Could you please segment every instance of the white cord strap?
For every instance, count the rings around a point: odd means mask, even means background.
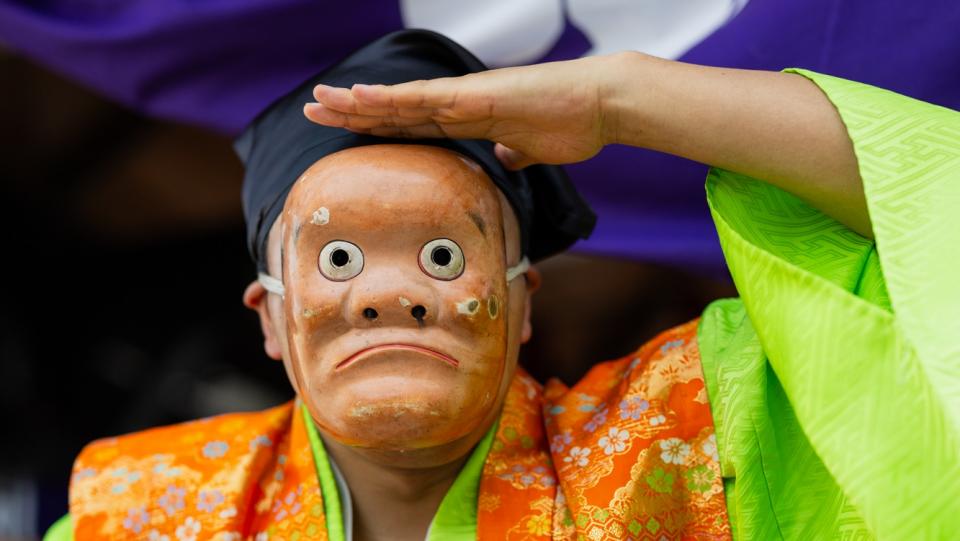
[[[281,280],[265,273],[258,273],[258,281],[268,292],[276,294],[282,297],[285,293],[285,289]]]
[[[506,279],[508,284],[514,279],[519,276],[525,273],[529,270],[530,266],[530,261],[525,255],[518,264],[514,266],[507,269],[506,274]]]

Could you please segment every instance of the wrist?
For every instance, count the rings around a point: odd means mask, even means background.
[[[636,145],[635,135],[640,126],[642,101],[637,100],[638,89],[644,84],[637,79],[649,70],[649,65],[658,59],[637,51],[626,51],[600,57],[601,68],[598,80],[597,96],[603,144],[621,144]]]

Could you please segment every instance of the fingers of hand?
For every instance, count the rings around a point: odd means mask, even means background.
[[[376,136],[383,137],[414,138],[444,138],[448,136],[440,126],[436,124],[423,124],[419,125],[406,127],[394,126],[382,126],[373,128],[366,130],[352,130],[360,133],[365,133]]]
[[[341,112],[330,108],[320,103],[307,103],[304,107],[304,113],[308,119],[316,123],[332,127],[339,127],[357,130],[364,130],[379,127],[407,127],[433,123],[428,117],[416,117],[410,118],[398,116],[370,116],[362,114],[354,114]]]
[[[518,170],[536,163],[532,158],[521,152],[508,147],[498,142],[494,148],[495,155],[502,164],[509,170]]]
[[[370,105],[359,100],[355,97],[350,89],[331,87],[324,85],[316,85],[313,94],[318,103],[331,110],[346,113],[370,116],[395,116],[413,118],[429,118],[437,112],[434,108],[424,107],[399,107]]]
[[[415,108],[427,108],[431,109],[452,107],[456,100],[455,79],[451,78],[442,78],[431,80],[421,80],[395,85],[369,85],[357,84],[352,87],[351,92],[356,100],[372,107]]]

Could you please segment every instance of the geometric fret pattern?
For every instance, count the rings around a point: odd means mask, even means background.
[[[797,71],[819,85],[836,107],[848,129],[859,163],[876,242],[875,246],[803,202],[763,182],[725,171],[712,170],[707,181],[708,197],[727,260],[743,301],[717,302],[706,311],[700,331],[701,351],[720,444],[731,519],[738,537],[800,539],[824,538],[951,539],[960,531],[960,279],[960,114],[875,88],[809,72]]]

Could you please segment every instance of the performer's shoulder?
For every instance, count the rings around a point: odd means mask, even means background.
[[[151,428],[119,436],[99,439],[88,444],[81,452],[75,464],[74,476],[86,468],[98,468],[118,460],[157,457],[200,458],[226,454],[230,447],[237,445],[252,447],[274,440],[277,433],[288,427],[293,411],[293,401],[267,409],[253,412],[230,413],[164,426]]]
[[[564,396],[593,396],[608,403],[641,384],[648,391],[653,387],[680,382],[702,381],[702,371],[697,337],[697,333],[701,320],[698,318],[663,331],[631,353],[620,358],[599,363],[592,367],[586,375],[570,389],[555,380],[548,382],[545,393],[548,402],[554,402]]]

